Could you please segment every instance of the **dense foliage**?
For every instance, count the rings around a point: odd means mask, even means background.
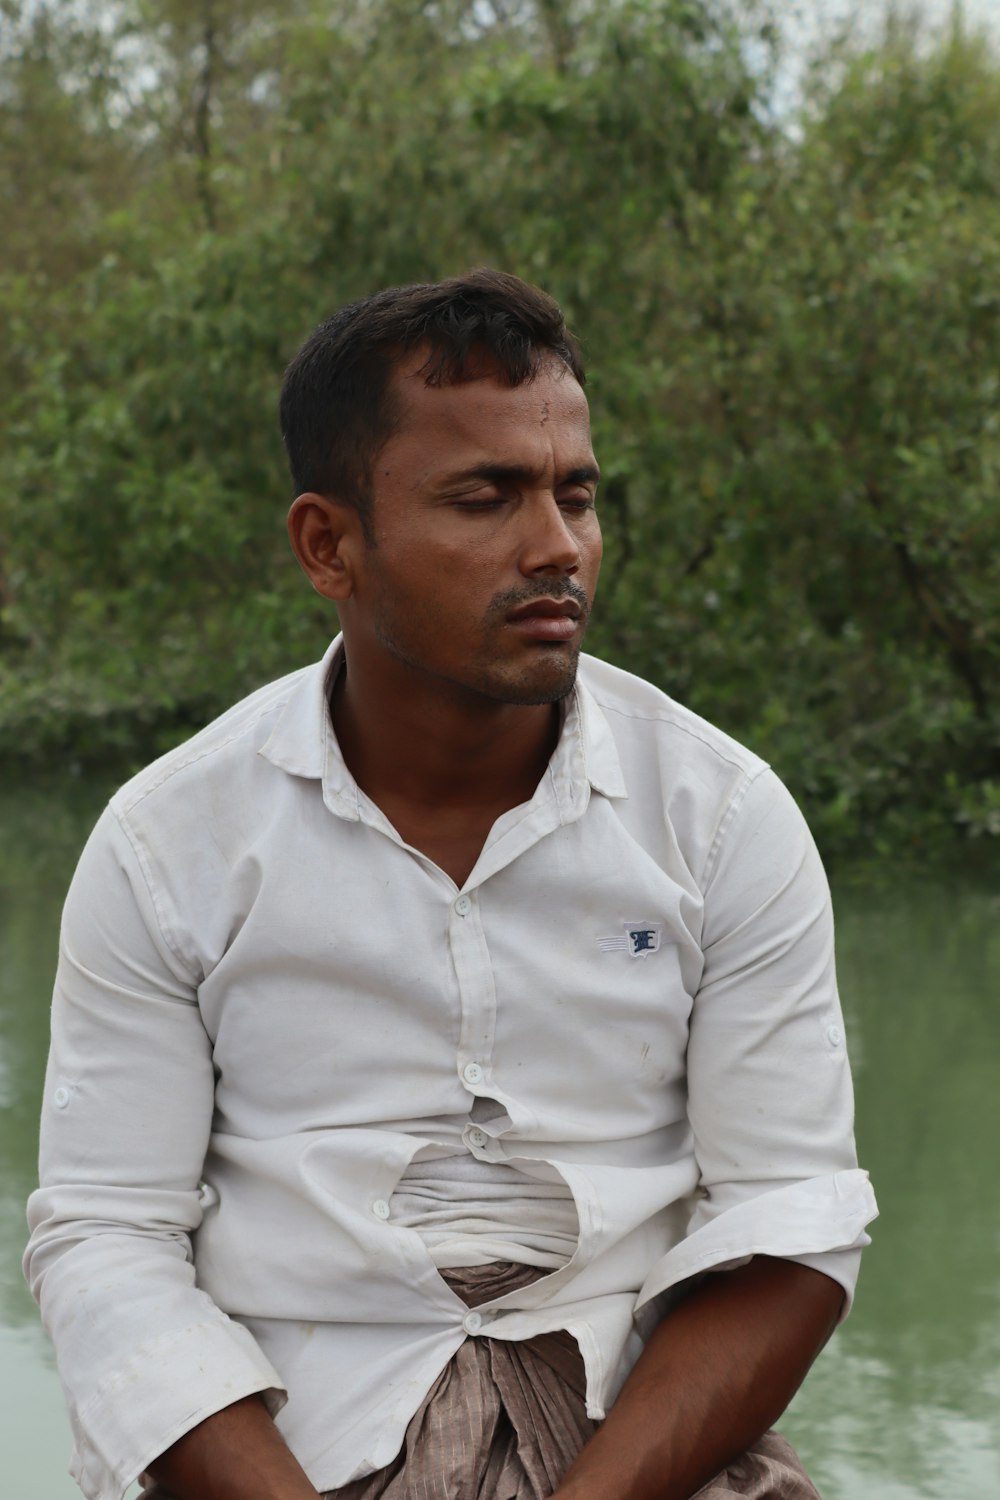
[[[311,326],[340,302],[372,288],[492,262],[541,282],[563,302],[587,352],[609,551],[592,648],[648,677],[767,756],[803,801],[826,851],[927,849],[1000,832],[1000,60],[957,25],[931,41],[897,25],[867,50],[840,48],[810,73],[802,110],[779,109],[780,41],[763,12],[700,0],[366,0],[124,0],[89,21],[86,9],[0,1],[9,21],[0,61],[0,455],[0,755],[33,761],[142,760],[259,683],[315,657],[333,622],[296,573],[282,533],[287,484],[273,413],[281,369]]]

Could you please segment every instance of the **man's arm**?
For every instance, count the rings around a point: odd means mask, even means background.
[[[252,1395],[218,1411],[183,1436],[147,1469],[168,1496],[178,1500],[256,1500],[316,1500],[317,1493],[281,1436],[261,1399]]]
[[[686,1500],[748,1447],[780,1416],[835,1326],[845,1293],[834,1280],[795,1262],[759,1257],[736,1270],[709,1275],[659,1326],[638,1361],[607,1418],[567,1474],[552,1500]]]
[[[867,1241],[863,1227],[876,1211],[866,1175],[857,1169],[852,1133],[852,1098],[835,976],[832,916],[823,870],[801,815],[776,778],[768,771],[753,778],[728,822],[706,879],[702,948],[705,966],[691,1012],[687,1053],[688,1113],[700,1179],[686,1235],[650,1269],[637,1305],[674,1286],[694,1286],[652,1337],[604,1424],[557,1492],[559,1500],[686,1500],[759,1437],[784,1409],[841,1314],[856,1271],[854,1250]],[[840,1252],[852,1252],[826,1275],[796,1258],[807,1254],[836,1261]],[[733,1271],[711,1271],[750,1254],[757,1258]]]
[[[84,851],[66,904],[53,1006],[52,1045],[45,1089],[40,1150],[41,1185],[28,1203],[31,1234],[24,1265],[55,1345],[75,1438],[75,1469],[88,1496],[122,1494],[140,1472],[186,1430],[251,1393],[266,1392],[271,1411],[282,1405],[281,1379],[244,1326],[228,1318],[196,1283],[190,1236],[200,1225],[203,1209],[199,1189],[215,1103],[212,1048],[198,1008],[195,980],[162,937],[157,910],[131,844],[115,816],[106,812]]]

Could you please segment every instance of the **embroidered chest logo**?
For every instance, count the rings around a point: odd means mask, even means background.
[[[626,951],[634,958],[644,959],[660,949],[662,922],[642,921],[630,921],[622,924],[624,931],[623,937],[618,935],[598,938],[598,945],[602,952]]]

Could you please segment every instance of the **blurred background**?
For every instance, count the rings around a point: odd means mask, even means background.
[[[17,1269],[31,1184],[59,906],[77,853],[110,788],[255,686],[318,657],[336,624],[298,575],[283,533],[288,486],[274,412],[282,368],[315,323],[345,301],[379,287],[493,264],[538,282],[560,299],[587,357],[608,555],[589,648],[645,676],[767,757],[803,804],[831,871],[839,920],[840,971],[857,1077],[859,1144],[883,1205],[852,1320],[824,1354],[785,1422],[828,1500],[981,1500],[1000,1493],[1000,1219],[995,1166],[1000,1108],[1000,0],[917,7],[712,0],[0,0],[0,1406],[14,1418],[3,1464],[18,1500],[69,1500],[68,1431],[47,1346]]]

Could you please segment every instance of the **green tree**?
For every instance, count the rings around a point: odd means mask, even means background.
[[[91,102],[93,235],[33,292],[15,255],[0,274],[9,332],[3,357],[10,393],[0,439],[9,482],[0,500],[4,598],[0,639],[0,746],[8,753],[146,756],[253,686],[319,652],[331,622],[297,577],[282,535],[284,472],[272,412],[280,369],[309,328],[335,306],[372,288],[494,262],[547,285],[585,337],[609,547],[595,648],[648,676],[767,755],[803,799],[827,849],[928,848],[963,835],[1000,833],[997,449],[1000,65],[981,40],[955,27],[927,48],[897,27],[867,52],[841,54],[816,71],[800,119],[776,118],[770,106],[775,35],[765,14],[682,0],[515,4],[370,0],[364,5],[251,5],[244,0],[122,0],[115,33],[87,43],[104,58]],[[0,109],[27,84],[20,52],[0,67]],[[74,99],[74,69],[49,42],[45,76]],[[39,130],[39,172],[64,173],[59,134]],[[121,161],[121,199],[102,199],[110,160]]]

